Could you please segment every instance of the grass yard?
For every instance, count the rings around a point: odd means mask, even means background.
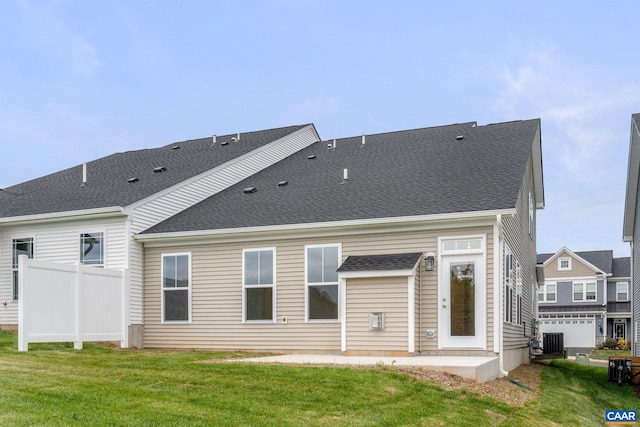
[[[611,357],[627,358],[631,356],[631,350],[599,350],[595,349],[591,351],[591,358],[603,360],[607,360]]]
[[[447,391],[436,384],[417,380],[389,367],[362,369],[327,367],[235,364],[209,361],[244,356],[240,354],[191,351],[117,350],[106,346],[85,344],[85,350],[75,351],[70,344],[32,344],[28,353],[17,353],[17,335],[0,331],[0,425],[27,425],[67,426],[84,425],[168,426],[177,425],[304,426],[371,426],[378,425],[433,426],[466,425],[545,426],[558,425],[603,426],[605,409],[639,409],[640,402],[629,387],[607,382],[607,368],[585,366],[562,360],[544,368],[537,398],[519,407],[467,391]]]

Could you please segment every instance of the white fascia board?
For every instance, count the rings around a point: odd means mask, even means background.
[[[311,131],[317,139],[316,142],[320,140],[314,125],[311,124],[306,126],[269,143],[261,146],[253,150],[206,171],[166,188],[143,199],[137,201],[125,207],[125,212],[130,213],[139,207],[149,203],[167,194],[171,194],[175,191],[187,186],[221,170],[223,170],[234,164],[242,161],[272,147],[273,146],[279,144],[282,140],[290,138],[300,133]]]
[[[70,221],[78,219],[91,219],[118,216],[126,216],[122,207],[118,206],[109,207],[81,210],[67,211],[48,213],[29,215],[0,218],[0,225],[9,225],[29,223],[29,224],[51,222],[66,221]]]
[[[539,124],[533,143],[532,152],[533,175],[535,194],[536,209],[542,209],[545,207],[544,192],[543,166],[542,159],[541,136],[541,130]]]
[[[634,120],[632,119],[631,124],[629,153],[626,188],[623,227],[623,241],[630,242],[633,240],[635,222],[637,211],[638,180],[640,171],[640,129],[638,129]]]
[[[411,276],[414,274],[414,269],[402,269],[400,270],[377,270],[357,271],[339,272],[339,278],[343,279],[362,278],[394,277]]]
[[[505,216],[517,214],[515,208],[500,210],[467,212],[427,215],[338,221],[317,223],[291,224],[224,229],[184,231],[146,234],[138,234],[133,237],[149,247],[172,245],[189,245],[195,242],[202,243],[218,243],[234,241],[243,241],[258,240],[268,238],[309,237],[321,236],[331,233],[343,235],[387,232],[450,228],[454,223],[458,226],[491,226],[495,224],[496,215],[500,214]]]

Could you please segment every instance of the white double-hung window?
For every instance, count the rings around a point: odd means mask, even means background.
[[[539,285],[538,292],[538,302],[556,302],[557,298],[557,284],[554,282],[546,282],[546,283]]]
[[[314,245],[306,246],[306,261],[305,265],[306,277],[306,292],[307,320],[313,321],[318,320],[338,320],[339,306],[339,299],[338,270],[340,259],[340,245],[335,244],[331,245]]]
[[[162,320],[165,322],[187,322],[191,320],[191,253],[182,253],[180,254],[162,254]]]
[[[628,301],[629,299],[629,283],[627,282],[619,282],[617,283],[616,284],[616,301],[622,302],[623,301]]]
[[[597,298],[596,287],[596,283],[592,282],[573,282],[573,301],[595,301]]]
[[[266,249],[244,249],[243,254],[244,315],[244,321],[275,321],[275,289],[276,253],[275,248],[268,248]]]

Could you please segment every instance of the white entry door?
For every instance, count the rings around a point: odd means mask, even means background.
[[[486,285],[485,264],[483,255],[477,254],[469,254],[467,255],[446,255],[441,258],[439,280],[439,348],[486,348]]]

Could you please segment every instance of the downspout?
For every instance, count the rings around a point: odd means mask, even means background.
[[[502,223],[502,214],[496,214],[496,224],[494,228],[494,312],[498,314],[494,318],[496,334],[494,338],[497,342],[499,357],[499,375],[506,378],[510,373],[504,370],[504,351],[503,328],[503,315],[504,305],[502,301],[503,294],[502,277],[503,270],[501,261],[503,258],[503,249],[502,240],[503,236]]]
[[[635,338],[640,335],[636,329],[639,319],[635,319],[635,306],[634,289],[636,284],[634,277],[634,261],[635,257],[634,252],[634,243],[632,239],[629,243],[630,243],[630,276],[629,295],[631,303],[630,305],[631,313],[630,325],[631,327],[631,335],[630,336],[632,344],[631,353],[632,356],[640,356],[640,344],[637,343]]]
[[[421,355],[422,351],[422,284],[422,271],[421,264],[419,264],[418,269],[418,307],[419,305],[418,314],[418,351]],[[423,255],[420,257],[423,258]]]

